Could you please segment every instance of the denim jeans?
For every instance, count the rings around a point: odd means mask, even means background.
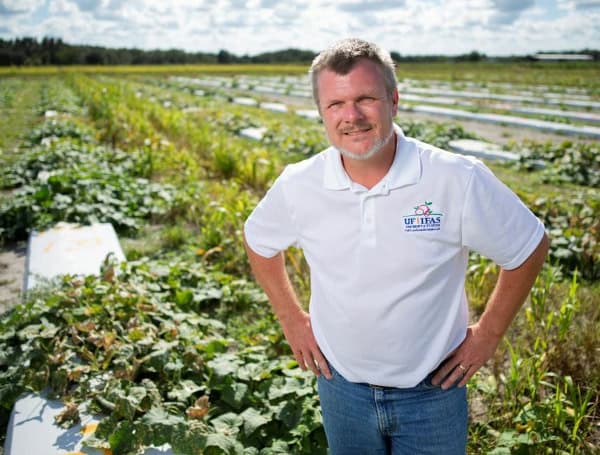
[[[395,388],[375,386],[363,383],[352,383],[347,381],[330,366],[333,378],[328,381],[322,374],[318,379],[318,388],[325,430],[331,455],[369,455],[373,454],[414,455],[421,454],[442,455],[462,455],[466,454],[467,428],[467,411],[466,388],[452,387],[446,390],[431,384],[431,374],[414,388]]]

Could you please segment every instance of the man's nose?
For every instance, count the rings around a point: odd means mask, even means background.
[[[364,118],[364,115],[358,103],[348,103],[344,106],[343,113],[343,119],[348,122],[353,122]]]

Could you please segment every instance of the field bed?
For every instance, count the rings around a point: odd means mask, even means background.
[[[443,118],[447,117],[533,129],[561,134],[593,138],[600,138],[600,127],[594,125],[600,121],[600,103],[585,95],[577,95],[578,99],[568,98],[574,96],[548,91],[536,93],[531,92],[514,95],[493,92],[485,88],[462,90],[441,87],[435,80],[433,88],[422,88],[431,82],[421,81],[417,84],[404,81],[398,85],[401,96],[400,110],[426,113]],[[219,93],[225,96],[253,96],[258,98],[265,96],[300,98],[307,101],[311,99],[310,83],[307,77],[227,77],[221,76],[196,78],[180,76],[172,79],[183,87],[196,87],[194,93]],[[577,112],[567,110],[536,108],[535,105],[561,108],[577,107],[588,110]],[[504,105],[499,105],[497,101],[504,101]],[[572,92],[573,88],[564,89]]]
[[[4,425],[11,405],[23,391],[46,389],[73,406],[63,416],[65,426],[76,420],[76,407],[83,404],[107,416],[86,442],[91,447],[109,449],[114,453],[133,453],[144,446],[169,444],[179,453],[229,453],[234,454],[327,453],[316,397],[314,378],[298,369],[263,293],[252,282],[241,239],[242,222],[285,165],[317,153],[327,145],[320,123],[295,112],[312,108],[307,104],[264,105],[276,97],[299,99],[288,90],[300,73],[282,73],[268,87],[287,90],[282,93],[257,92],[253,102],[239,100],[257,75],[236,73],[236,87],[203,86],[175,78],[191,68],[164,68],[133,74],[67,72],[49,76],[40,71],[33,79],[0,78],[0,93],[15,93],[24,108],[0,96],[0,111],[12,136],[0,158],[3,195],[0,201],[0,237],[7,246],[25,238],[32,228],[42,229],[60,221],[108,221],[117,227],[128,262],[118,273],[86,278],[68,277],[13,308],[0,319],[0,425]],[[530,206],[547,226],[552,242],[550,258],[530,297],[493,360],[467,385],[471,403],[469,453],[596,453],[600,447],[599,407],[600,347],[600,166],[598,144],[572,139],[568,141],[522,141],[512,146],[522,157],[516,164],[489,163],[494,172]],[[397,120],[407,134],[445,148],[451,140],[478,136],[457,124],[407,120],[401,115]],[[496,266],[473,254],[470,261],[467,288],[474,320],[481,312],[497,274]],[[302,300],[307,301],[309,284],[301,251],[288,252],[287,262]],[[531,79],[557,85],[553,66],[548,77],[524,73],[498,82],[522,83]],[[185,77],[231,82],[230,76],[216,79],[197,68]],[[572,81],[588,73],[585,66],[575,65],[565,80]],[[264,129],[260,140],[243,137],[249,128]],[[434,66],[422,71],[437,80],[442,67]],[[581,87],[594,99],[595,81]],[[484,69],[480,70],[482,81],[493,76]],[[571,90],[569,96],[585,96],[585,92]],[[451,80],[449,65],[442,79]]]

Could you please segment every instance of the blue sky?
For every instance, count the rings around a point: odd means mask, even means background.
[[[193,51],[215,52],[226,49],[237,54],[251,54],[293,47],[318,51],[340,38],[354,36],[376,42],[386,49],[404,54],[460,54],[475,50],[491,55],[529,54],[537,51],[600,48],[600,0],[340,0],[311,0],[300,2],[277,0],[185,0],[163,1],[139,0],[0,0],[0,38],[54,36],[71,43],[150,49],[178,48]]]

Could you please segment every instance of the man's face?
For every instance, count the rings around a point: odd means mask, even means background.
[[[393,117],[397,114],[398,94],[396,89],[391,95],[386,92],[382,70],[373,62],[366,59],[359,60],[348,74],[342,75],[327,69],[322,70],[317,79],[319,99],[319,108],[330,143],[347,157],[355,159],[365,159],[377,153],[387,145],[393,133]]]

